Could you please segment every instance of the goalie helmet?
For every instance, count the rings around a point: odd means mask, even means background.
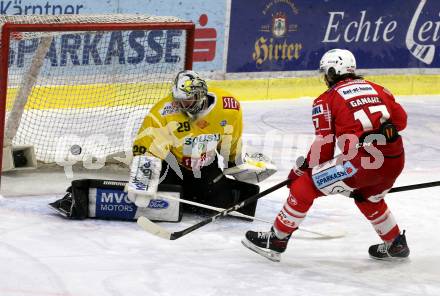
[[[324,74],[329,81],[335,81],[337,77],[346,74],[354,74],[356,69],[356,61],[354,56],[349,50],[341,49],[333,49],[326,52],[321,58],[320,63],[319,71]]]
[[[207,85],[205,81],[195,72],[190,70],[186,70],[178,73],[174,81],[172,88],[172,94],[173,98],[178,104],[180,109],[186,113],[191,117],[197,115],[204,107],[207,101],[206,94],[207,96]]]

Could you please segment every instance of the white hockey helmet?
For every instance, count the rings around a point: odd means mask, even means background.
[[[207,86],[206,81],[200,78],[199,74],[193,71],[189,70],[185,70],[178,73],[174,81],[172,88],[172,95],[174,100],[178,103],[181,110],[185,112],[190,116],[194,116],[195,115],[202,110],[207,100],[206,96],[207,94]]]
[[[326,52],[322,57],[320,61],[319,71],[332,79],[337,75],[350,74],[348,73],[354,74],[356,69],[356,61],[354,56],[349,50],[343,49],[333,49]]]

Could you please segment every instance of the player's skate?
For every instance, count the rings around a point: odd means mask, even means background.
[[[263,256],[272,261],[279,262],[280,260],[280,254],[285,251],[287,245],[290,238],[290,235],[282,239],[278,238],[272,228],[267,232],[263,232],[247,231],[245,237],[242,241],[243,245],[253,251]]]
[[[370,246],[369,251],[368,251],[371,258],[381,260],[400,260],[404,259],[408,257],[410,253],[410,251],[407,245],[405,234],[404,230],[402,234],[401,234],[390,244],[383,243]]]

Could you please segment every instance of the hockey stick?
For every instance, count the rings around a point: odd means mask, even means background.
[[[223,208],[211,206],[204,204],[195,202],[188,200],[175,197],[171,196],[167,196],[164,198],[177,201],[183,203],[196,206],[199,207],[220,212],[226,210]],[[256,217],[243,214],[242,213],[233,211],[233,212],[228,213],[228,215],[243,218],[251,219],[260,221],[264,222],[268,222],[266,220],[260,219]]]
[[[170,240],[175,240],[214,221],[249,204],[270,193],[277,190],[290,183],[291,181],[288,179],[271,187],[257,194],[256,194],[233,206],[220,212],[193,225],[180,231],[170,232],[164,228],[146,218],[142,216],[138,218],[137,223],[145,230],[160,237]]]
[[[339,238],[345,236],[345,232],[338,232],[331,234],[314,231],[302,228],[298,228],[298,230],[303,232],[313,234],[320,237],[314,239],[332,239]],[[216,207],[183,199],[178,198],[171,196],[167,196],[166,199],[174,200],[179,202],[188,204],[203,208],[220,212],[225,210],[224,208]],[[250,219],[262,222],[269,224],[273,224],[273,221],[270,221],[253,216],[246,215],[242,213],[233,211],[227,214],[229,215],[237,217]]]
[[[431,182],[416,184],[404,186],[391,188],[389,192],[387,193],[392,193],[406,191],[420,189],[433,187],[440,186],[440,181],[433,181],[435,182]]]
[[[173,240],[177,239],[205,225],[218,219],[222,216],[225,216],[246,205],[280,188],[289,183],[289,179],[282,182],[262,192],[247,199],[241,203],[234,206],[230,208],[223,210],[219,213],[196,224],[180,231],[174,232],[170,232],[166,229],[144,217],[140,217],[137,221],[138,225],[139,225],[146,231],[166,239]],[[423,183],[392,188],[388,193],[391,193],[427,188],[431,187],[440,186],[440,181],[431,182]],[[333,238],[339,237],[341,236],[331,236],[316,232],[304,229],[301,229],[302,231]],[[254,218],[253,216],[248,218]]]
[[[407,191],[421,189],[433,187],[440,186],[440,181],[432,181],[434,182],[429,182],[416,184],[397,187],[395,187],[391,188],[387,193],[393,193]],[[361,196],[356,195],[352,192],[349,197],[359,201],[363,201],[365,199]]]

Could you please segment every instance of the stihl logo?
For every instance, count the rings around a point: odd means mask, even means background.
[[[240,105],[238,101],[237,101],[232,97],[223,97],[223,108],[226,109],[233,109],[238,110],[240,109]]]

